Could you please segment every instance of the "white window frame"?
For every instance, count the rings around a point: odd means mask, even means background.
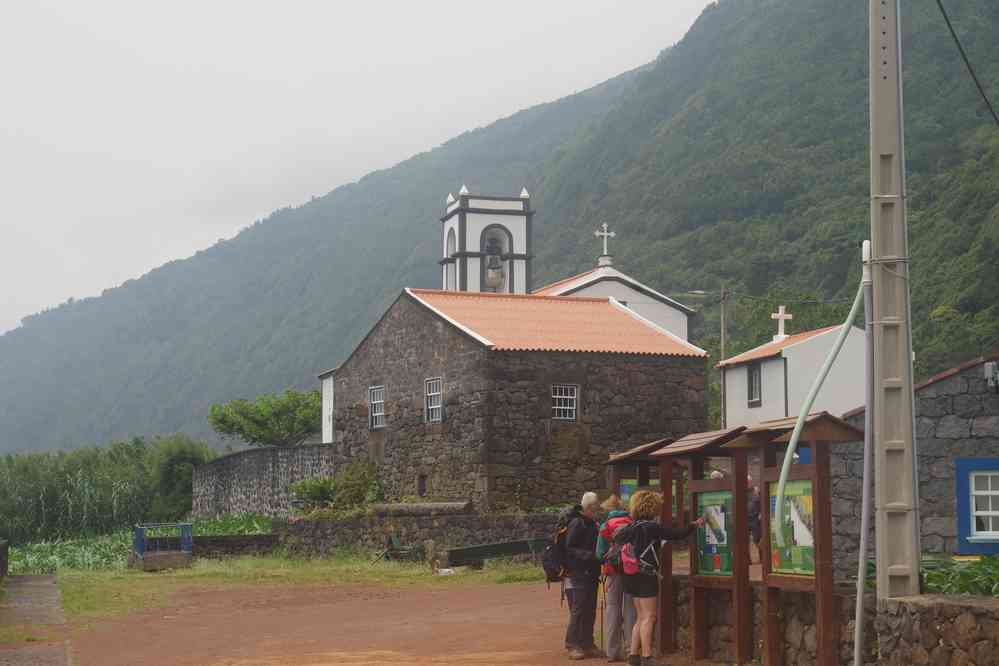
[[[552,384],[551,388],[552,408],[551,416],[553,420],[566,421],[576,421],[578,417],[579,395],[579,385],[573,384]]]
[[[369,429],[374,430],[380,429],[386,427],[385,400],[385,389],[384,385],[369,387],[368,392],[369,420]]]
[[[970,472],[969,476],[970,508],[971,513],[970,520],[969,540],[999,540],[999,529],[979,530],[977,526],[977,519],[981,517],[987,519],[990,527],[999,528],[999,469],[994,470],[978,470]],[[985,481],[985,489],[977,490],[977,481],[980,477]],[[978,499],[984,500],[987,509],[978,509]]]
[[[425,378],[424,414],[426,423],[439,423],[443,422],[443,392],[444,388],[442,377]]]
[[[754,362],[747,365],[747,403],[748,407],[760,407],[762,404],[762,362]],[[754,383],[754,370],[756,380]],[[754,395],[754,388],[755,390],[755,398]]]

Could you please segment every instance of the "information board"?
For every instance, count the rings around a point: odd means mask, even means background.
[[[733,509],[732,491],[727,491],[697,493],[697,515],[705,517],[705,524],[697,529],[698,573],[704,575],[732,576],[732,563],[731,542],[729,531],[732,527]]]
[[[635,493],[638,488],[638,483],[637,479],[622,479],[619,483],[618,494],[619,498],[626,503],[629,501],[631,496]],[[648,487],[655,488],[659,487],[659,479],[650,479]],[[674,494],[675,492],[676,485],[674,480],[673,484]]]
[[[802,575],[815,575],[814,554],[814,524],[812,482],[808,480],[786,482],[782,526],[776,523],[777,492],[778,484],[774,482],[769,484],[770,499],[771,553],[772,559],[771,568],[774,573]],[[784,547],[780,548],[777,536],[782,531],[784,539]]]

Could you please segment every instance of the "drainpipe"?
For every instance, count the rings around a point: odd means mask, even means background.
[[[854,666],[863,666],[864,622],[864,596],[866,584],[867,555],[871,509],[870,479],[873,442],[873,324],[872,301],[873,288],[870,265],[871,251],[869,239],[863,242],[863,273],[862,284],[864,300],[866,361],[865,366],[865,414],[861,516],[856,593],[854,648]]]

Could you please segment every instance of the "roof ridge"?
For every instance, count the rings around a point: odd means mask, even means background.
[[[598,270],[603,267],[598,266],[582,272],[578,274],[561,279],[537,289],[534,293],[537,293],[558,287],[573,281],[590,274]]]
[[[744,362],[775,356],[779,352],[798,343],[825,333],[842,328],[843,324],[841,323],[788,335],[783,340],[772,340],[717,362],[716,367],[721,367],[740,364]],[[755,356],[768,348],[772,348],[773,353],[766,356]]]
[[[553,295],[533,293],[527,294],[459,291],[419,288],[406,288],[414,294],[433,294],[466,298],[503,298],[537,300],[554,300],[570,302],[609,302],[609,297],[582,297]]]

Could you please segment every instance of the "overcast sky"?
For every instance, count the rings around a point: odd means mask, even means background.
[[[649,61],[683,35],[708,0],[662,0],[645,2],[547,1],[486,3],[469,1],[257,2],[100,2],[63,1],[6,3],[0,23],[0,332],[14,327],[22,317],[74,297],[92,296],[170,260],[188,256],[281,207],[296,204],[437,145],[462,131],[487,124],[528,106],[562,97]]]

